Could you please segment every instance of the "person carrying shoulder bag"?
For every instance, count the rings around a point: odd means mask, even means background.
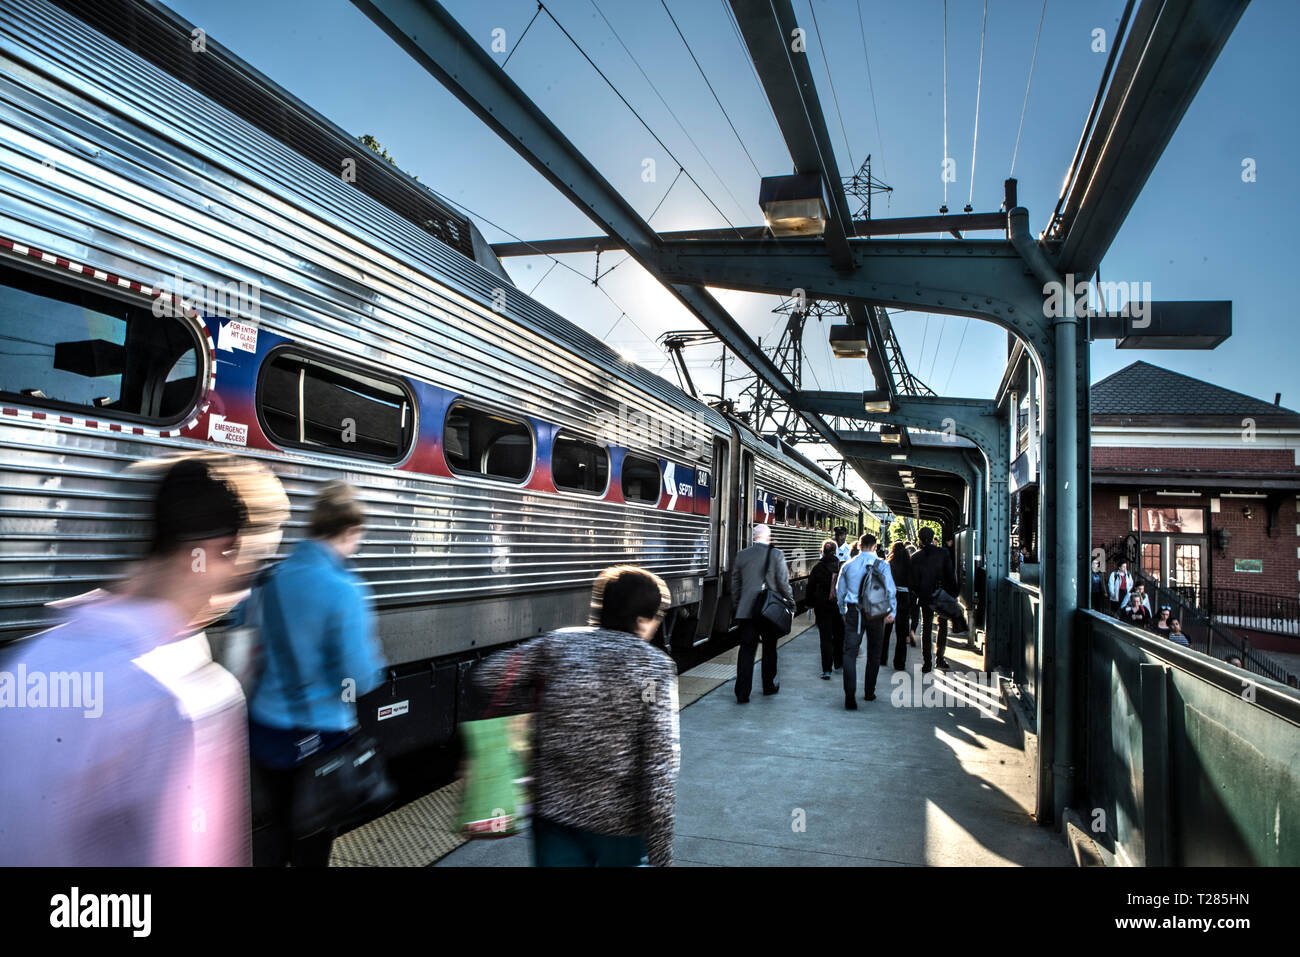
[[[255,770],[266,792],[270,824],[265,847],[254,847],[256,865],[327,866],[337,826],[346,818],[393,797],[374,744],[358,733],[356,699],[380,685],[386,664],[375,635],[366,586],[345,564],[362,544],[364,514],[348,485],[333,482],[322,489],[313,507],[309,538],[298,543],[291,554],[264,578],[249,601],[260,619],[263,670],[250,704],[250,750]]]
[[[785,603],[791,612],[795,606],[786,559],[782,551],[771,545],[771,530],[766,524],[756,524],[753,530],[753,544],[737,553],[731,577],[732,612],[739,630],[739,646],[735,692],[738,703],[748,703],[752,686],[754,658],[759,640],[764,644],[761,668],[764,695],[776,695],[779,690],[777,667],[777,641],[783,635],[764,618],[763,612],[770,593]]]

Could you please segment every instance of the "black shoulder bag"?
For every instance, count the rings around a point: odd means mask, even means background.
[[[315,750],[295,767],[290,828],[294,838],[302,838],[325,830],[338,829],[359,823],[391,802],[396,797],[396,789],[389,780],[383,759],[376,743],[370,735],[357,731],[338,747],[328,751]],[[277,661],[291,688],[304,688],[291,647],[278,647],[280,642],[269,640],[264,630],[263,642],[267,655]],[[267,581],[261,596],[264,618],[288,643],[288,636],[278,598]],[[303,700],[295,696],[290,701],[291,710],[307,730],[311,721]]]
[[[795,607],[793,602],[786,599],[775,590],[768,588],[768,574],[775,549],[770,545],[763,568],[762,589],[755,602],[760,612],[755,617],[761,625],[765,625],[779,636],[783,636],[791,632]]]

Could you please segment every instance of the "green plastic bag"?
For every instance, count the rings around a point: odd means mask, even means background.
[[[461,725],[467,756],[467,770],[459,822],[461,834],[468,838],[493,838],[509,836],[518,832],[531,814],[531,779],[529,775],[529,744],[531,733],[531,714],[467,721]]]

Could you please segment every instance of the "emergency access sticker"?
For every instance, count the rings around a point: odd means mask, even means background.
[[[379,721],[409,713],[409,699],[388,705],[380,706],[377,713],[377,718]]]
[[[246,447],[248,437],[249,425],[227,421],[224,416],[213,414],[209,416],[207,438],[211,441],[218,441]]]

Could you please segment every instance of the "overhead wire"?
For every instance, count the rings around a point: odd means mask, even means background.
[[[846,153],[852,170],[857,170],[857,165],[853,159],[852,152],[847,135],[846,129],[830,69],[827,55],[812,0],[808,0],[809,7],[812,17],[820,51],[822,55],[824,69],[826,73],[846,149]]]
[[[927,380],[933,382],[933,376],[934,368],[937,363],[939,353],[944,332],[946,330],[947,316],[940,316],[940,326],[939,333],[936,344],[936,350],[932,360]]]
[[[720,110],[757,175],[762,175],[757,165],[708,78],[679,25],[667,5],[666,0],[661,0],[664,9],[701,75]]]
[[[948,165],[950,160],[948,147],[947,62],[947,0],[944,0],[943,5],[943,140],[944,144],[943,151],[943,173],[942,177],[944,197],[943,204],[945,213],[948,199]]]
[[[684,165],[592,59],[582,47],[544,4],[539,4],[555,24],[601,78],[632,113],[656,142],[681,169],[702,195],[730,227],[740,235],[737,228]],[[738,208],[744,208],[730,191],[725,181],[717,172],[691,136],[625,43],[595,2],[591,0],[592,5],[656,94],[700,155],[709,169]]]
[[[501,68],[504,69],[515,52],[523,41],[531,27],[541,12],[541,5],[539,4],[538,10],[534,12],[533,16],[503,62]]]
[[[530,290],[528,294],[531,296],[535,293],[537,289],[545,280],[559,263],[559,260],[554,260],[546,272]]]
[[[862,43],[873,112],[877,135],[877,150],[881,156],[882,172],[887,180],[888,178],[887,166],[884,160],[883,149],[883,139],[880,128],[879,115],[871,75],[866,37],[861,4],[862,0],[858,0],[857,5]]]
[[[722,6],[739,44],[745,61],[754,79],[759,91],[761,101],[768,105],[775,121],[775,113],[772,109],[756,67],[748,52],[747,46],[744,40],[734,13],[727,0],[719,0]]]
[[[1022,133],[1036,61],[1036,57],[1046,8],[1047,0],[1043,0],[1039,23],[1035,41],[1024,101],[1020,118],[1017,136],[1009,174],[1013,175]]]
[[[984,0],[982,27],[977,79],[977,93],[975,109],[975,117],[968,202],[968,209],[973,206],[973,195],[976,155],[978,140],[978,131],[982,82],[982,69],[983,63],[987,20],[988,0]]]
[[[961,354],[961,349],[964,344],[964,340],[972,318],[968,316],[964,325],[962,333],[953,362],[952,368],[943,388],[943,394],[947,394],[958,359]]]
[[[562,266],[581,278],[586,282],[591,282],[587,276],[572,266],[560,260],[555,256],[537,248],[531,241],[526,240],[483,215],[479,214],[464,204],[445,195],[430,187],[425,187],[442,201],[463,211],[473,218],[480,220],[505,234],[518,242],[537,250],[537,254],[552,260],[555,265]],[[605,288],[598,285],[596,287],[633,325],[644,337],[658,348],[658,344],[623,308],[608,292]]]
[[[651,223],[654,217],[667,199],[669,195],[684,171],[680,167],[678,172],[654,209],[646,218],[647,224]],[[607,276],[620,266],[632,258],[631,254],[627,254],[624,258],[614,265],[610,267],[603,273],[597,272],[594,282],[598,284],[599,280]]]

